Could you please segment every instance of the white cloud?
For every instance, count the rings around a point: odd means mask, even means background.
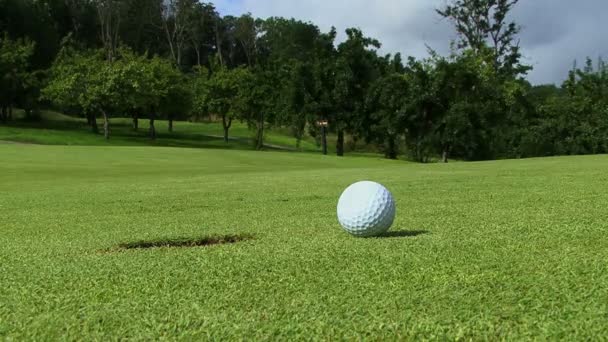
[[[251,12],[253,15],[264,18],[274,16],[292,17],[317,24],[322,30],[327,31],[334,25],[340,34],[338,40],[344,39],[344,29],[351,27],[360,27],[366,35],[379,39],[383,45],[381,52],[386,53],[401,52],[405,55],[424,56],[426,52],[425,42],[434,48],[446,50],[453,35],[449,25],[435,14],[433,1],[405,0],[398,1],[382,0],[372,2],[361,0],[319,0],[297,1],[275,0],[242,0],[240,5],[242,10]]]
[[[455,33],[449,22],[440,18],[433,10],[447,0],[233,0],[220,0],[215,3],[222,13],[237,14],[249,12],[258,17],[279,16],[313,22],[324,31],[328,31],[334,25],[341,34],[338,38],[343,40],[345,28],[360,27],[366,35],[379,39],[383,44],[382,53],[390,53],[401,52],[404,56],[427,57],[427,45],[445,55],[449,50],[449,42],[455,38]],[[524,27],[520,36],[522,49],[526,61],[536,68],[528,77],[533,83],[560,82],[564,79],[575,58],[582,62],[587,55],[596,58],[600,55],[608,56],[608,37],[605,33],[606,26],[602,17],[608,10],[608,0],[582,0],[577,3],[568,1],[544,0],[521,0],[513,13],[513,18]]]

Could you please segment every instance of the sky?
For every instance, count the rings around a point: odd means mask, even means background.
[[[444,55],[449,54],[450,42],[457,37],[450,23],[436,14],[434,10],[448,0],[215,0],[214,3],[222,15],[238,15],[250,12],[254,17],[266,18],[272,16],[278,16],[311,22],[319,26],[321,30],[327,31],[334,25],[340,33],[338,40],[344,39],[344,29],[351,27],[359,27],[368,36],[379,39],[383,46],[379,52],[383,54],[400,52],[403,56],[428,57],[427,46]],[[608,59],[608,21],[604,18],[608,10],[608,0],[521,0],[513,10],[511,19],[523,27],[518,37],[524,58],[522,61],[534,67],[527,77],[532,84],[555,83],[559,85],[565,79],[575,60],[581,66],[587,57],[591,57],[594,61],[601,57]]]

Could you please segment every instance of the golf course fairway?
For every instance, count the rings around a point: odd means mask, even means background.
[[[340,158],[306,153],[237,151],[155,147],[92,147],[1,144],[0,153],[0,339],[28,340],[203,339],[227,340],[360,339],[369,340],[418,339],[551,339],[586,340],[605,336],[608,317],[608,191],[608,156],[548,158],[471,163],[419,164],[365,157]],[[350,183],[370,179],[384,184],[395,197],[397,212],[393,227],[383,238],[354,238],[340,228],[335,214],[339,195]]]

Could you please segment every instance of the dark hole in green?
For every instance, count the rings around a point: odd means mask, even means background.
[[[242,241],[252,239],[253,237],[249,235],[224,235],[222,236],[209,236],[198,238],[182,238],[160,239],[153,240],[122,243],[118,245],[118,249],[139,249],[162,248],[184,248],[201,247],[215,245],[236,243]]]

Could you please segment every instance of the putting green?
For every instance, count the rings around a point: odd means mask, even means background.
[[[335,158],[313,154],[140,147],[74,147],[0,144],[0,338],[12,340],[99,339],[317,339],[553,339],[584,340],[605,337],[608,314],[608,231],[607,156],[598,156],[423,165],[369,158]],[[341,230],[334,214],[338,196],[347,185],[362,179],[378,180],[391,190],[397,202],[397,217],[392,232],[386,238],[356,239]],[[176,247],[117,249],[118,245],[146,241],[196,241],[215,236],[251,236],[235,243]]]

